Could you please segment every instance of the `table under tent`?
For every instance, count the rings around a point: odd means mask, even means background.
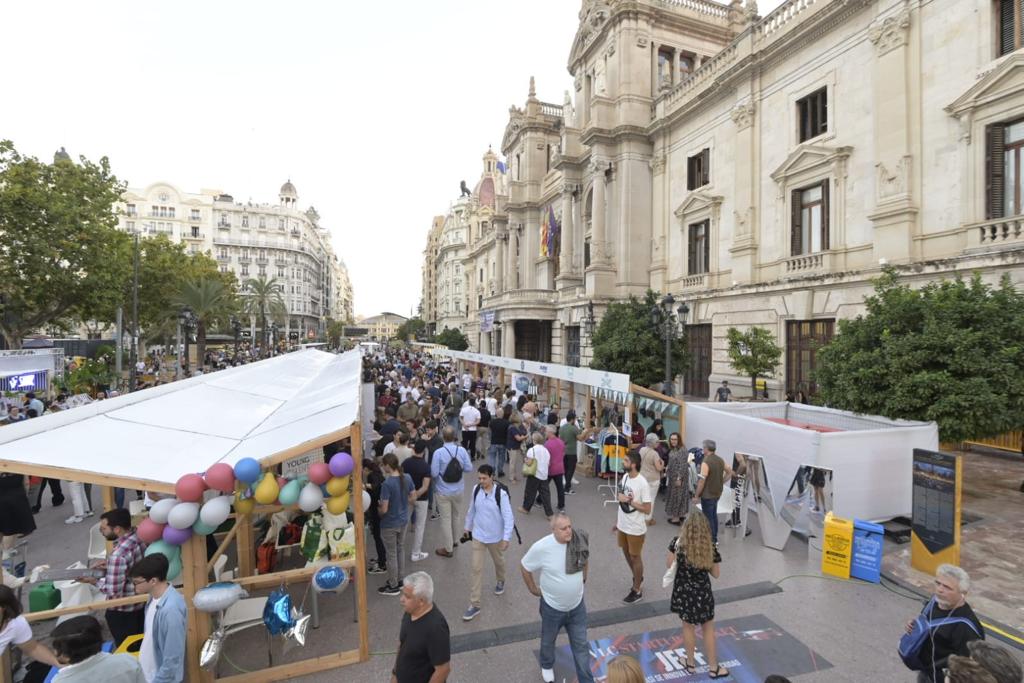
[[[354,548],[350,557],[312,566],[256,575],[253,518],[287,508],[285,485],[270,503],[247,499],[256,483],[232,498],[231,487],[246,489],[230,477],[242,460],[255,459],[257,482],[276,483],[275,467],[303,455],[311,462],[309,479],[324,460],[309,457],[310,452],[347,438],[351,443],[351,464],[342,478],[331,463],[333,489],[300,480],[303,495],[320,496],[326,509],[343,515],[351,490],[356,501],[362,500],[362,431],[360,424],[361,357],[358,350],[339,355],[309,349],[105,400],[0,429],[0,471],[81,482],[103,487],[105,508],[113,507],[113,487],[174,495],[182,477],[206,474],[215,471],[228,472],[228,484],[216,487],[235,505],[229,518],[235,521],[214,557],[236,547],[239,574],[232,580],[249,591],[286,586],[309,586],[311,577],[326,566],[339,567],[354,581],[356,626],[350,627],[346,642],[353,644],[358,630],[358,646],[338,652],[338,633],[309,631],[310,648],[294,648],[281,664],[266,666],[266,658],[251,665],[253,670],[217,679],[235,681],[276,681],[368,660],[369,654],[365,570],[363,505],[352,504]],[[207,539],[197,531],[180,544],[181,576],[188,609],[186,674],[189,681],[215,681],[215,674],[200,666],[200,652],[213,631],[212,615],[193,608],[193,597],[208,584],[212,563],[207,558]],[[77,613],[146,600],[143,595],[70,608]],[[31,620],[61,616],[66,610],[27,615]],[[319,656],[299,660],[295,655],[315,650]],[[46,534],[41,528],[30,539]]]

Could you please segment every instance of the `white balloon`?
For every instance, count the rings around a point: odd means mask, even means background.
[[[305,485],[300,493],[298,504],[301,509],[306,512],[315,512],[319,509],[323,501],[323,493],[319,486],[311,482]]]
[[[371,503],[371,496],[366,490],[362,491],[362,496],[363,512],[367,511]],[[350,498],[349,511],[354,514],[354,498]]]
[[[171,510],[182,501],[175,498],[165,498],[155,502],[151,508],[149,516],[153,521],[159,524],[166,524],[168,521],[168,516]]]
[[[198,503],[186,502],[176,504],[167,517],[167,523],[172,527],[178,529],[186,529],[192,526],[198,518],[200,507]]]
[[[199,514],[199,518],[205,525],[209,526],[218,527],[230,516],[232,496],[218,496],[205,503],[202,507]]]

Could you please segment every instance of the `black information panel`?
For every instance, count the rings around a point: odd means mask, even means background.
[[[956,456],[920,449],[913,449],[913,499],[912,530],[932,554],[936,553],[954,545],[957,515],[956,484]]]

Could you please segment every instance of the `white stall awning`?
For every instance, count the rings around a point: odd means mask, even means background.
[[[359,419],[361,356],[355,351],[339,355],[310,349],[145,390],[0,428],[0,470],[65,478],[78,481],[170,491],[182,474],[202,472],[219,461],[232,465],[247,456],[270,464],[305,444],[307,450],[331,435],[339,436]]]

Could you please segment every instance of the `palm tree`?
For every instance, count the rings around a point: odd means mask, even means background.
[[[245,314],[260,319],[261,336],[263,341],[264,354],[269,345],[269,340],[267,326],[268,319],[278,319],[283,320],[287,315],[287,309],[282,294],[283,285],[278,284],[277,279],[261,277],[257,278],[251,278],[245,281],[242,289],[248,294],[243,305]]]
[[[197,320],[196,337],[197,353],[200,364],[205,355],[206,337],[207,329],[223,323],[234,313],[234,296],[221,280],[210,278],[204,278],[199,280],[184,282],[175,302],[178,308],[188,306],[193,312]]]

